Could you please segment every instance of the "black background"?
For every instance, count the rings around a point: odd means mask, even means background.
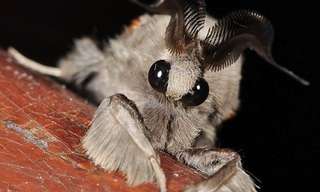
[[[316,110],[317,102],[313,89],[319,85],[315,78],[314,65],[318,65],[311,59],[312,43],[310,30],[314,30],[309,23],[311,16],[305,8],[298,4],[298,8],[291,2],[282,8],[278,6],[279,1],[259,0],[261,1],[248,0],[236,1],[226,0],[222,2],[208,1],[208,10],[210,14],[220,17],[230,11],[242,8],[257,10],[270,19],[274,26],[276,33],[273,52],[275,58],[281,65],[289,68],[312,82],[311,86],[305,87],[273,68],[251,51],[246,51],[246,59],[243,71],[243,77],[241,93],[241,108],[236,118],[226,124],[224,128],[219,133],[219,147],[231,147],[242,155],[244,167],[256,178],[261,191],[289,191],[289,188],[294,187],[296,191],[308,184],[300,181],[311,178],[314,166],[312,162],[312,154],[320,149],[316,142],[319,137],[312,133],[312,128],[316,127],[315,121],[319,114]],[[52,65],[71,48],[73,39],[86,35],[93,37],[100,41],[104,41],[122,31],[123,27],[136,17],[145,12],[141,8],[125,0],[111,1],[83,1],[69,0],[64,2],[54,1],[27,1],[9,0],[1,3],[0,20],[0,47],[13,46],[29,57],[41,62]]]

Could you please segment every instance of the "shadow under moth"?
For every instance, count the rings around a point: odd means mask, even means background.
[[[243,51],[248,48],[253,50],[271,64],[305,85],[309,83],[288,70],[276,64],[271,55],[271,47],[273,39],[273,27],[265,17],[253,11],[236,11],[218,20],[206,15],[204,0],[154,0],[151,4],[144,1],[132,0],[137,4],[156,14],[152,15],[146,14],[140,17],[135,25],[128,28],[116,38],[111,40],[102,50],[98,48],[94,41],[88,38],[76,39],[73,51],[60,60],[57,68],[42,65],[26,58],[12,48],[8,51],[23,65],[41,73],[57,77],[91,93],[100,104],[82,143],[88,157],[97,165],[108,171],[121,171],[126,174],[128,185],[136,185],[146,182],[157,182],[162,192],[166,192],[166,179],[161,168],[157,151],[162,150],[172,155],[178,160],[208,176],[207,180],[185,189],[185,191],[251,192],[256,191],[256,186],[248,174],[242,169],[240,157],[235,151],[215,148],[216,128],[236,111],[239,104],[239,85],[241,78],[242,56]]]

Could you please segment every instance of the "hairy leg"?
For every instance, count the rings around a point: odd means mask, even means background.
[[[67,81],[75,81],[76,84],[81,84],[87,77],[87,76],[98,68],[98,66],[102,64],[105,58],[101,50],[99,50],[95,43],[91,39],[87,38],[83,38],[75,41],[74,49],[65,57],[60,60],[57,67],[50,67],[37,62],[30,59],[26,57],[15,49],[11,47],[8,50],[9,54],[15,59],[16,59],[18,63],[27,68],[42,74],[53,76],[61,79]]]
[[[208,176],[208,179],[196,185],[190,187],[185,190],[188,192],[254,192],[256,191],[254,182],[251,180],[250,176],[245,173],[241,166],[240,158],[238,154],[229,150],[217,149],[198,148],[194,148],[176,153],[175,156],[180,160],[202,172],[204,174]]]
[[[154,150],[147,137],[148,133],[143,121],[142,117],[134,103],[121,94],[118,94],[111,97],[104,99],[97,110],[93,119],[92,124],[83,140],[83,146],[86,150],[86,154],[91,158],[94,163],[110,171],[114,171],[119,170],[123,172],[127,175],[127,181],[129,185],[136,185],[144,182],[157,181],[162,192],[166,191],[165,177],[160,165],[160,160],[157,154]]]

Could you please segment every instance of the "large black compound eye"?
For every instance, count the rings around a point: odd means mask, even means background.
[[[191,93],[189,93],[183,96],[181,100],[184,105],[187,106],[197,106],[201,104],[207,99],[209,92],[209,88],[208,83],[203,79],[201,78],[196,81],[195,85],[192,90]]]
[[[165,93],[167,89],[169,72],[170,70],[170,64],[164,60],[159,60],[152,65],[149,71],[148,78],[150,84],[153,88],[154,89],[160,92]]]

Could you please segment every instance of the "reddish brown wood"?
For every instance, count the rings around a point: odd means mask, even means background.
[[[27,191],[111,191],[142,192],[158,191],[156,185],[150,183],[131,188],[126,185],[124,177],[119,173],[108,173],[92,164],[82,152],[80,144],[81,139],[89,125],[95,108],[83,100],[50,79],[28,71],[14,63],[4,52],[0,52],[0,190]],[[177,162],[168,155],[161,153],[161,166],[165,171],[169,191],[180,191],[188,185],[200,182],[204,178],[196,172]]]

